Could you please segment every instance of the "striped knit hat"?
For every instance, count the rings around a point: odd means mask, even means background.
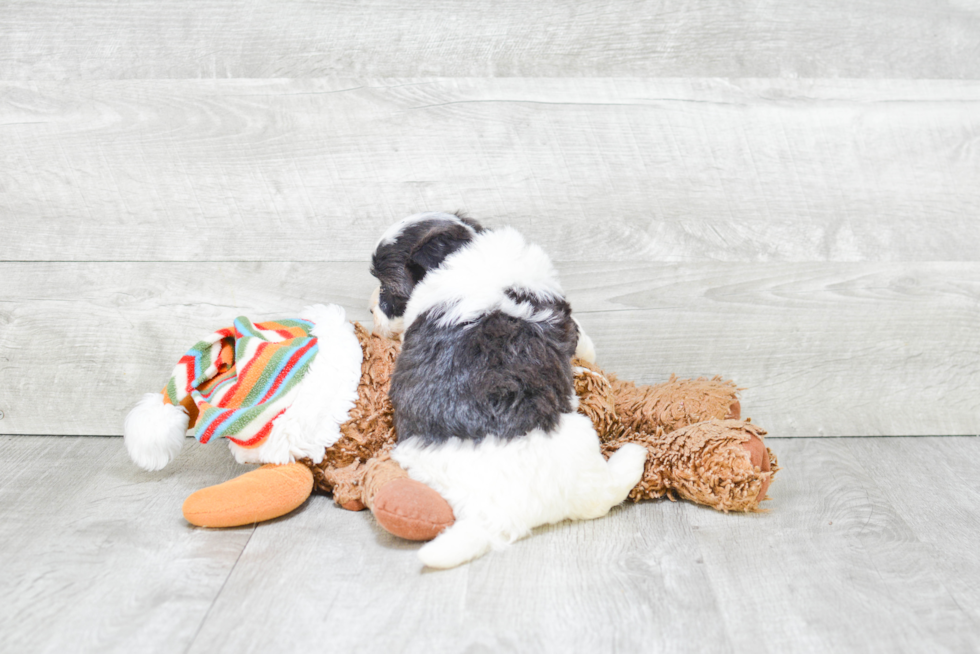
[[[303,318],[254,323],[243,316],[235,319],[233,326],[218,330],[197,343],[180,359],[162,394],[147,394],[126,418],[124,433],[131,458],[143,468],[154,471],[163,467],[179,452],[189,426],[198,442],[205,443],[224,436],[239,463],[287,463],[306,456],[318,464],[327,448],[339,438],[339,429],[356,399],[363,352],[341,307],[317,305],[304,311]]]

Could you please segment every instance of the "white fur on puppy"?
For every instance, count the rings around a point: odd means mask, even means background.
[[[439,320],[439,325],[446,326],[467,322],[496,310],[533,322],[549,320],[553,315],[548,311],[534,312],[530,304],[517,302],[507,296],[506,289],[517,288],[541,299],[561,298],[563,294],[555,269],[549,258],[539,246],[526,243],[522,235],[511,227],[479,233],[467,246],[448,256],[440,267],[427,273],[414,289],[404,315],[404,323],[407,329],[423,312],[436,308],[443,312]]]
[[[596,363],[596,353],[594,344],[592,340],[586,333],[578,320],[572,317],[578,329],[578,340],[576,348],[575,356],[589,363]]]
[[[536,430],[522,437],[508,440],[487,437],[478,443],[456,439],[437,445],[426,446],[416,439],[399,442],[391,454],[414,478],[439,492],[453,507],[456,523],[418,551],[424,565],[437,568],[449,568],[469,561],[492,549],[500,549],[529,534],[534,527],[570,519],[593,519],[603,516],[614,506],[622,502],[642,477],[647,453],[645,448],[634,444],[625,445],[607,461],[602,457],[596,432],[588,418],[576,413],[562,415],[559,427],[551,434]]]

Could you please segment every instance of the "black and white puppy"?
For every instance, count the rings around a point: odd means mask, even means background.
[[[392,455],[411,475],[440,492],[453,508],[457,522],[418,552],[424,564],[434,567],[452,567],[527,535],[534,526],[563,520],[597,518],[622,501],[642,476],[647,451],[638,445],[622,447],[608,462],[601,455],[598,437],[589,419],[577,413],[571,359],[583,342],[549,257],[511,228],[487,230],[472,220],[451,214],[429,213],[409,217],[389,229],[376,246],[371,270],[381,283],[374,312],[378,330],[389,333],[403,327],[403,346],[392,377],[390,391],[399,441]]]

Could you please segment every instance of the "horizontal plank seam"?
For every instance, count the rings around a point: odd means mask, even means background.
[[[720,266],[730,265],[747,266],[754,265],[760,267],[776,265],[886,265],[969,264],[979,264],[979,259],[927,259],[920,260],[890,259],[812,259],[802,260],[777,259],[766,261],[740,260],[723,260],[698,258],[662,260],[652,261],[648,258],[617,258],[611,257],[607,260],[593,259],[562,259],[551,257],[552,264],[562,265],[597,265],[605,263],[618,264],[634,262],[646,266],[663,265],[674,266],[714,264]],[[363,259],[169,259],[119,259],[115,260],[95,259],[0,259],[0,263],[19,264],[184,264],[204,265],[209,264],[239,264],[258,263],[281,264],[370,264],[370,256]]]
[[[769,435],[765,437],[766,441],[789,441],[812,440],[824,441],[835,439],[885,439],[908,438],[912,439],[931,438],[980,438],[980,434],[968,434],[922,434],[918,435],[902,434],[839,435],[809,436],[787,436]],[[0,438],[26,438],[30,437],[37,438],[122,438],[122,434],[38,434],[16,433],[0,433]]]

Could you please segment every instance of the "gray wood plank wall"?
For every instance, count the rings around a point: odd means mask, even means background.
[[[491,8],[430,1],[409,8],[383,3],[5,2],[0,23],[0,405],[2,434],[119,434],[124,413],[142,392],[159,389],[181,354],[197,337],[240,316],[286,316],[313,302],[337,302],[365,321],[369,252],[384,226],[416,210],[462,209],[491,225],[513,224],[547,249],[558,263],[573,306],[598,344],[601,364],[639,381],[722,373],[745,387],[744,410],[776,436],[980,434],[980,16],[980,2],[756,3],[752,6],[719,2],[497,3]]]
[[[796,77],[976,79],[980,73],[980,14],[975,0],[863,0],[727,2],[723,0],[544,1],[532,3],[515,0],[487,3],[466,3],[438,0],[410,3],[297,0],[246,3],[234,0],[156,2],[152,0],[74,2],[70,0],[5,0],[0,53],[0,74],[6,79],[45,79],[393,77]]]

